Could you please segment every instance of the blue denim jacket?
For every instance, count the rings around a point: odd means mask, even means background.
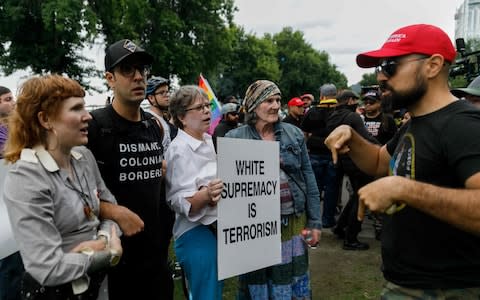
[[[280,162],[281,166],[288,175],[288,181],[294,201],[294,206],[295,214],[299,215],[306,212],[307,216],[307,227],[312,228],[321,229],[320,197],[316,182],[309,158],[304,138],[303,132],[296,126],[283,122],[279,122],[274,125],[276,139],[280,145]],[[226,137],[234,138],[251,139],[262,140],[255,127],[249,125],[245,125],[227,132]]]

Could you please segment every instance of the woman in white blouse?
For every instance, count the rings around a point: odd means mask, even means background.
[[[166,154],[167,171],[166,182],[167,200],[176,213],[176,219],[173,230],[175,241],[175,250],[177,258],[184,270],[189,284],[190,298],[195,300],[200,299],[213,300],[222,298],[222,283],[217,280],[217,258],[216,237],[213,228],[217,219],[216,205],[223,188],[223,182],[216,177],[216,156],[211,136],[206,133],[210,124],[210,103],[205,92],[196,86],[190,85],[182,87],[171,96],[169,108],[175,125],[179,128],[177,136],[170,145]]]

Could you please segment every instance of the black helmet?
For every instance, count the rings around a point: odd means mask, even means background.
[[[169,85],[170,83],[171,82],[167,79],[160,76],[154,76],[147,80],[146,96],[154,94],[155,90],[161,85]]]

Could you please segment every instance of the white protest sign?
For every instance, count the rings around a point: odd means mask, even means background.
[[[3,196],[3,188],[6,175],[8,171],[8,167],[3,159],[0,162],[0,259],[1,259],[10,255],[19,250],[14,239],[6,207],[4,203]]]
[[[219,280],[267,267],[281,262],[280,186],[279,175],[279,142],[225,138],[218,138],[217,144],[218,154],[217,163],[218,177],[224,181],[224,188],[221,199],[218,204],[217,240],[218,244],[218,276]]]

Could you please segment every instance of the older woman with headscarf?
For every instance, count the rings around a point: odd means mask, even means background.
[[[242,126],[227,133],[225,137],[274,141],[278,141],[280,149],[280,182],[282,256],[282,263],[240,276],[239,299],[310,299],[311,294],[308,267],[308,257],[307,244],[301,233],[305,227],[312,233],[308,244],[313,245],[318,243],[321,233],[320,203],[318,189],[308,156],[303,134],[299,128],[287,123],[280,122],[278,114],[280,107],[281,92],[275,83],[267,80],[258,80],[248,87],[245,97],[246,121],[247,125]]]

